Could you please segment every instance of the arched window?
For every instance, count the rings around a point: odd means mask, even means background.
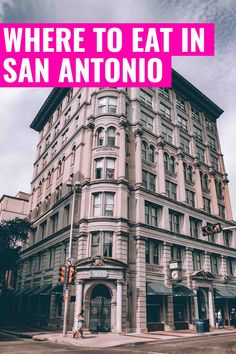
[[[184,168],[184,175],[185,181],[193,182],[192,181],[192,167],[191,165],[187,165],[186,163],[183,164]]]
[[[115,128],[111,127],[109,129],[108,127],[107,134],[107,145],[110,146],[115,146],[115,136],[116,132]]]
[[[215,180],[216,190],[218,196],[222,197],[223,193],[222,188],[222,183],[217,181],[218,180]]]
[[[184,175],[185,180],[187,180],[187,164],[185,163],[183,163]]]
[[[142,142],[141,148],[142,152],[141,150],[142,155],[142,159],[147,160],[147,144],[144,142]]]
[[[192,181],[192,166],[189,165],[188,168],[188,179],[191,183]]]
[[[170,159],[169,170],[170,172],[175,173],[175,158],[172,156]]]
[[[126,135],[125,145],[125,149],[127,156],[129,153],[129,144],[130,140],[129,142],[129,137],[127,133]]]
[[[97,146],[103,146],[104,144],[104,130],[103,128],[99,128],[97,132]]]
[[[155,162],[155,147],[151,145],[149,149],[149,161],[153,163]]]
[[[76,146],[74,145],[72,149],[71,158],[71,165],[74,165],[75,161],[76,150]]]
[[[164,156],[164,162],[165,170],[168,171],[169,169],[169,156],[165,151]]]

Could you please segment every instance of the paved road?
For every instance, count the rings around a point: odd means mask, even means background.
[[[93,354],[97,353],[110,354],[155,354],[159,353],[164,354],[212,354],[236,354],[236,334],[227,334],[219,336],[209,336],[196,338],[183,338],[167,341],[157,341],[149,343],[132,345],[128,345],[120,347],[104,349],[86,348],[81,348],[72,346],[46,342],[37,342],[30,339],[26,339],[18,338],[12,335],[7,335],[0,332],[0,354],[72,354],[76,353]]]

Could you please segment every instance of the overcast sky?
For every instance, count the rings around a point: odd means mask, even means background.
[[[236,123],[235,119],[236,91],[236,0],[230,0],[138,0],[4,0],[0,0],[1,22],[152,22],[215,22],[216,38],[216,57],[203,58],[191,57],[174,58],[173,64],[174,68],[220,106],[225,112],[218,121],[218,127],[227,171],[229,175],[231,195],[235,220],[236,218],[236,166],[235,162],[236,144]],[[38,134],[29,128],[30,123],[49,93],[49,89],[1,89],[0,100],[0,195],[5,194],[15,195],[19,190],[29,192],[32,173],[32,169],[38,138]]]

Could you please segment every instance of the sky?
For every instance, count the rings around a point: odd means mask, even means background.
[[[215,24],[215,57],[176,57],[173,61],[173,67],[181,74],[210,98],[223,109],[224,113],[218,121],[218,127],[222,151],[224,155],[225,163],[230,182],[231,199],[233,207],[234,219],[236,219],[236,165],[235,161],[236,143],[235,135],[236,131],[235,109],[236,93],[236,32],[236,0],[230,0],[81,0],[0,0],[0,22],[7,22],[157,22],[211,22]],[[1,88],[0,93],[0,195],[5,194],[16,195],[19,190],[30,192],[30,184],[32,176],[38,133],[28,127],[51,90],[41,88],[25,89]]]

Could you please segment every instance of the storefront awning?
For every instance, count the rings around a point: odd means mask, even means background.
[[[39,288],[39,286],[35,286],[31,288],[29,288],[22,294],[25,295],[30,295]]]
[[[20,296],[24,294],[30,290],[32,288],[25,288],[19,291],[14,295],[19,296]]]
[[[52,285],[53,284],[45,284],[45,285],[41,287],[36,289],[35,291],[31,293],[32,296],[43,295],[48,295],[48,291],[51,289]]]
[[[236,288],[230,287],[219,287],[215,288],[215,298],[236,298]]]
[[[58,284],[56,285],[47,291],[47,295],[53,294],[62,295],[63,293],[63,286],[62,284]]]
[[[160,282],[155,282],[147,283],[147,295],[168,295],[172,294],[172,290],[171,288],[167,288],[163,283],[159,281]]]
[[[184,285],[180,284],[174,284],[173,287],[173,296],[183,296],[181,297],[186,296],[184,297],[189,296],[196,296],[196,294],[190,289]]]

